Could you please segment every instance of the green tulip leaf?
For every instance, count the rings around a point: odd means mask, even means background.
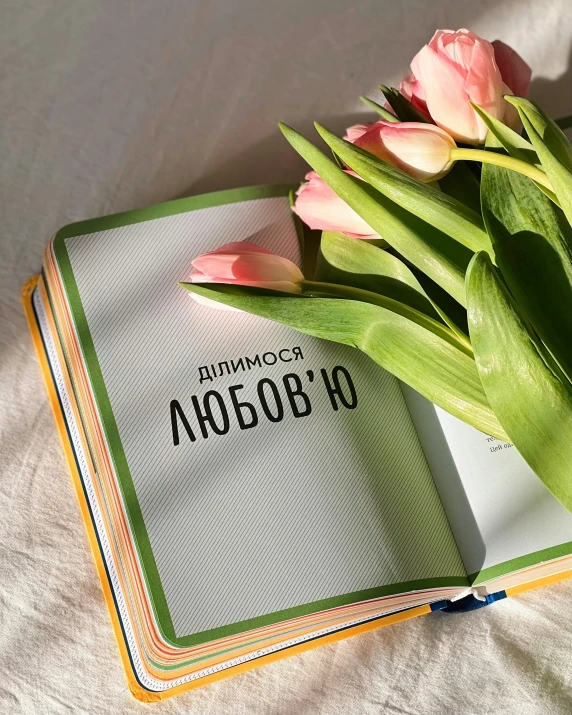
[[[381,236],[407,260],[424,272],[464,306],[465,300],[464,275],[472,254],[462,245],[381,194],[365,182],[342,171],[310,142],[292,129],[284,125],[279,125],[287,140],[333,190],[351,207]]]
[[[389,248],[388,242],[381,238],[361,238],[360,241],[368,245],[377,247],[381,249],[385,249]],[[337,235],[348,236],[345,234],[341,233]]]
[[[469,167],[465,161],[457,161],[451,170],[444,176],[439,179],[438,184],[442,191],[456,200],[480,216],[481,212],[480,201],[480,185],[476,175]]]
[[[383,120],[394,123],[400,121],[397,117],[382,106],[374,101],[364,96],[360,96],[360,100],[364,104],[369,108],[380,115]]]
[[[507,97],[518,109],[524,127],[536,151],[545,172],[549,179],[557,199],[568,220],[572,225],[572,148],[566,137],[557,125],[550,119],[535,105],[528,101],[519,98]]]
[[[366,244],[362,240],[348,237],[340,233],[323,232],[315,277],[315,281],[351,286],[383,295],[410,306],[436,320],[440,320],[440,316],[425,293],[420,284],[411,271],[400,259],[388,252]]]
[[[334,151],[332,151],[332,157],[337,166],[341,169],[345,169],[345,166],[342,160],[338,157]]]
[[[314,230],[302,222],[298,215],[293,212],[292,216],[297,233],[299,242],[301,258],[301,267],[303,275],[310,280],[314,276],[321,237],[321,232],[318,230]],[[290,207],[294,206],[295,202],[295,192],[291,190],[289,194]]]
[[[523,313],[566,375],[572,379],[572,230],[561,211],[527,178],[515,172],[486,163],[483,168],[481,181],[483,216],[494,247],[497,263],[510,290]]]
[[[535,348],[525,322],[487,255],[481,251],[472,261],[467,275],[468,313],[471,339],[475,350],[475,359],[484,389],[492,407],[510,439],[543,483],[568,510],[572,510],[572,397],[569,392],[547,367]]]
[[[535,150],[532,144],[519,134],[497,119],[473,102],[470,102],[474,109],[484,122],[490,131],[511,156],[525,162],[539,167],[540,163]]]
[[[323,232],[315,279],[319,281],[355,287],[389,297],[449,326],[464,345],[468,346],[468,330],[466,326],[466,311],[444,291],[419,271],[419,280],[401,259],[389,252],[377,249],[360,239],[350,238],[343,234],[331,232]],[[465,320],[453,320],[443,305],[451,308],[454,304],[465,316]],[[424,281],[433,286],[439,294],[439,300],[435,301],[432,295],[427,293],[422,286]],[[464,323],[465,329],[460,328]]]
[[[337,283],[330,283],[305,281],[302,287],[302,293],[303,297],[339,299],[358,301],[382,307],[406,318],[438,336],[469,356],[473,358],[473,352],[468,337],[460,335],[451,329],[444,323],[406,304],[382,294],[355,287]]]
[[[270,297],[268,291],[263,294],[251,288],[241,290],[234,286],[189,284],[180,284],[190,291],[222,303],[283,324],[306,334],[355,347],[367,354],[377,363],[439,406],[483,432],[506,440],[506,435],[488,404],[473,359],[447,341],[404,316],[382,307],[358,301],[285,295]]]
[[[414,267],[411,270],[418,280],[422,288],[445,323],[458,335],[463,339],[468,339],[468,326],[466,309],[462,306],[444,290],[427,276]]]
[[[397,168],[382,161],[370,153],[339,138],[319,125],[316,125],[318,132],[331,149],[364,180],[385,196],[472,251],[485,250],[492,252],[490,240],[484,228],[481,216],[457,200],[419,181]]]
[[[516,107],[532,144],[537,151],[540,161],[544,164],[540,155],[539,148],[528,131],[528,126],[531,126],[540,138],[542,144],[567,170],[572,172],[572,146],[564,133],[557,124],[550,118],[535,104],[527,99],[507,95],[504,99]]]

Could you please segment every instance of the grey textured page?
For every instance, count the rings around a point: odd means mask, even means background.
[[[285,327],[244,313],[215,310],[196,303],[177,282],[188,278],[193,257],[230,241],[249,240],[298,262],[298,243],[287,199],[275,197],[199,210],[65,240],[66,245],[177,636],[198,632],[323,599],[413,580],[466,575],[397,381],[356,350],[299,334]],[[209,391],[219,393],[229,417],[226,429],[217,397],[209,398],[220,434],[204,421],[205,437],[192,398],[204,412],[203,398]],[[231,399],[232,386],[237,403],[251,403],[257,412],[257,425],[242,428]],[[176,400],[195,438],[193,442],[178,414],[178,442],[175,446],[169,405]],[[214,379],[199,382],[199,368],[215,365]],[[251,412],[242,407],[243,427],[253,421]],[[345,400],[333,391],[337,380]],[[261,389],[270,418],[261,406]]]

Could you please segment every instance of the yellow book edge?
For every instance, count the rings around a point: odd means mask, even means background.
[[[332,634],[273,653],[191,682],[182,684],[161,692],[150,691],[140,685],[134,672],[124,639],[121,625],[99,547],[96,533],[91,518],[57,393],[51,377],[51,373],[32,305],[32,295],[41,276],[37,275],[27,280],[22,290],[22,302],[54,416],[76,492],[90,546],[100,580],[128,683],[129,690],[136,699],[143,702],[156,702],[262,666],[276,661],[360,634],[375,630],[432,612],[429,605],[420,606],[367,623],[354,626],[337,633]],[[571,577],[571,572],[567,571],[504,590],[507,597],[516,595],[561,581]]]

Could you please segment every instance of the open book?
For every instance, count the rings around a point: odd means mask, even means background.
[[[68,458],[132,692],[141,699],[154,700],[337,638],[424,613],[470,594],[481,599],[572,569],[572,516],[549,493],[511,445],[500,443],[451,417],[396,380],[358,350],[305,336],[281,325],[245,313],[216,310],[198,303],[178,283],[188,278],[193,257],[231,241],[248,240],[298,262],[298,239],[285,187],[260,187],[215,193],[67,226],[56,235],[47,248],[41,277],[30,280],[24,289],[25,305]]]

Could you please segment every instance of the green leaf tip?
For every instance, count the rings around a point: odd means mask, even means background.
[[[278,126],[280,130],[287,139],[289,134],[298,134],[298,132],[288,125],[282,122],[278,122]]]
[[[360,96],[360,101],[370,109],[375,112],[379,114],[384,120],[390,122],[395,123],[400,121],[397,117],[390,112],[384,107],[376,102],[364,96]]]

